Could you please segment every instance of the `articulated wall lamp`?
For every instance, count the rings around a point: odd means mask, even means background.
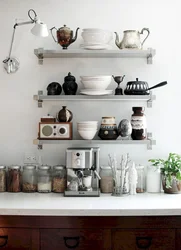
[[[16,58],[12,57],[11,56],[12,49],[13,45],[16,28],[18,26],[35,23],[34,27],[31,30],[32,34],[36,36],[45,37],[49,35],[47,25],[40,21],[41,20],[37,18],[37,16],[36,12],[32,9],[31,8],[28,12],[28,15],[30,19],[30,21],[28,21],[14,24],[14,28],[11,43],[8,57],[3,61],[5,70],[6,70],[8,74],[13,73],[14,73],[18,70],[19,66],[19,62]],[[34,18],[32,17],[32,13],[34,14]]]

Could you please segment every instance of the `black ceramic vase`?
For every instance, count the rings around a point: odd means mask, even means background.
[[[57,82],[51,82],[47,87],[47,95],[60,95],[62,91],[62,89],[61,85]]]
[[[70,122],[72,120],[73,116],[72,112],[70,110],[66,109],[66,106],[62,106],[62,109],[58,112],[57,116],[57,120],[60,122]]]
[[[69,71],[68,76],[65,77],[64,80],[63,88],[65,95],[76,95],[76,93],[78,86],[76,82],[75,83],[76,79],[74,76],[73,77]]]

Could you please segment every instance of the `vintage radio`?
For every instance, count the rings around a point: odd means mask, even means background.
[[[43,139],[48,140],[48,139],[53,140],[72,140],[72,123],[68,122],[60,122],[62,123],[56,122],[40,122],[39,125],[39,139]]]

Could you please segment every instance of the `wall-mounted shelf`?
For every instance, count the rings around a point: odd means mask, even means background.
[[[42,107],[43,100],[44,101],[143,101],[147,102],[147,107],[152,107],[152,103],[156,98],[156,96],[151,94],[153,93],[151,92],[150,91],[150,95],[115,95],[97,96],[78,95],[43,95],[43,91],[41,89],[39,92],[38,90],[38,95],[34,95],[33,98],[34,100],[38,101],[38,107]]]
[[[38,61],[42,66],[44,58],[143,58],[147,59],[147,64],[152,64],[152,59],[155,54],[156,54],[156,50],[151,48],[146,49],[146,50],[131,49],[127,49],[119,50],[121,49],[109,50],[86,50],[80,49],[72,50],[74,49],[60,50],[46,50],[43,48],[39,48],[34,50],[34,54],[38,57]]]
[[[108,145],[106,144],[113,145],[147,145],[147,149],[150,150],[151,150],[153,145],[156,145],[156,140],[153,140],[152,137],[152,133],[147,133],[147,139],[145,140],[127,140],[119,139],[119,138],[116,140],[80,140],[43,140],[35,139],[33,140],[33,144],[38,146],[38,149],[42,149],[43,148],[43,144],[62,144],[62,145],[66,143],[79,146],[86,146],[103,144]]]

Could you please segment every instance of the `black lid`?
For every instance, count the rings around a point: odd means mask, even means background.
[[[144,107],[132,107],[132,110],[135,111],[144,111]]]
[[[69,71],[68,75],[63,79],[66,81],[75,81],[76,80],[74,76],[72,75],[71,74]]]
[[[137,79],[136,77],[136,81],[132,81],[128,82],[129,84],[132,83],[130,84],[135,83],[148,84],[147,82],[143,81],[139,81],[138,77]]]

